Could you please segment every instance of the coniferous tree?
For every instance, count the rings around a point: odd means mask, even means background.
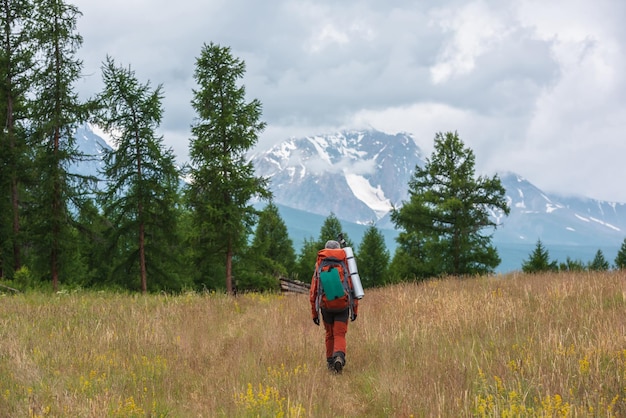
[[[318,239],[318,249],[324,248],[325,244],[328,240],[338,240],[339,234],[342,234],[343,238],[345,241],[345,246],[354,247],[354,245],[352,241],[349,237],[347,233],[343,232],[343,228],[339,219],[334,213],[330,213],[330,214],[324,221],[321,227],[320,232]]]
[[[370,225],[365,232],[358,250],[358,269],[362,284],[364,288],[381,286],[387,283],[387,275],[390,256],[389,252],[385,244],[384,237],[380,231],[373,225]]]
[[[296,256],[292,241],[289,237],[286,225],[280,216],[277,206],[271,201],[260,213],[251,245],[246,252],[245,259],[240,268],[234,271],[240,271],[237,289],[253,289],[257,290],[268,289],[277,289],[279,284],[278,277],[287,277],[294,272]]]
[[[449,133],[444,134],[438,133],[435,138],[435,149],[431,158],[427,160],[424,168],[417,166],[413,176],[409,183],[409,194],[410,200],[399,209],[392,211],[392,220],[401,231],[397,239],[405,254],[415,251],[408,246],[418,246],[422,271],[413,271],[417,275],[439,275],[448,274],[457,275],[478,274],[492,272],[501,260],[491,242],[491,235],[482,234],[485,229],[498,226],[489,218],[491,210],[499,210],[507,216],[510,210],[505,200],[505,191],[497,175],[491,178],[481,176],[474,178],[475,157],[473,151],[465,146],[456,133]]]
[[[586,269],[585,263],[581,260],[580,259],[576,260],[573,259],[568,256],[566,259],[565,263],[561,263],[559,267],[560,272],[561,271],[565,271],[576,272],[585,271]]]
[[[523,261],[522,266],[522,271],[525,273],[535,273],[551,271],[558,271],[558,266],[557,261],[550,261],[549,252],[544,246],[540,239],[538,240],[534,251],[530,254],[529,259]]]
[[[76,178],[68,170],[68,166],[79,158],[73,135],[77,125],[85,119],[85,107],[79,101],[74,85],[81,76],[82,62],[75,57],[83,39],[76,31],[77,17],[81,14],[75,6],[67,4],[62,0],[34,0],[33,35],[38,66],[33,80],[33,99],[31,108],[32,136],[35,152],[37,177],[30,200],[30,211],[31,233],[29,239],[35,264],[42,276],[50,275],[53,289],[57,290],[62,269],[69,276],[73,271],[72,262],[77,252],[71,225],[74,221],[74,213],[69,210],[69,205],[78,203],[80,192],[77,188]]]
[[[609,262],[605,258],[603,253],[601,249],[598,249],[593,259],[588,266],[588,271],[608,271],[610,268]]]
[[[229,294],[233,293],[232,263],[234,257],[244,251],[257,213],[251,203],[253,197],[269,198],[271,194],[268,188],[266,179],[255,176],[252,162],[246,160],[246,152],[256,144],[259,134],[266,126],[261,120],[261,103],[255,99],[246,103],[245,88],[236,84],[246,71],[244,62],[232,56],[230,48],[211,43],[203,46],[200,56],[196,61],[194,76],[198,86],[193,92],[192,105],[197,114],[197,119],[192,127],[192,137],[190,141],[190,165],[189,172],[190,182],[186,191],[187,201],[192,212],[195,237],[192,238],[200,284],[207,284],[211,287],[217,287],[215,263],[221,259],[224,270],[226,289]]]
[[[343,228],[340,221],[334,213],[331,213],[324,221],[321,227],[317,240],[311,238],[305,240],[300,252],[297,260],[296,273],[299,280],[307,282],[311,279],[315,265],[318,251],[324,248],[327,240],[337,240],[340,233],[345,241],[345,246],[354,247],[353,243],[347,233],[343,232]]]
[[[625,238],[619,250],[615,259],[615,268],[619,270],[624,269],[626,269],[626,240]]]
[[[312,237],[304,238],[303,244],[298,255],[296,263],[294,278],[303,282],[309,283],[312,277],[317,257],[318,251],[322,248],[317,240]]]
[[[28,166],[27,138],[25,128],[25,122],[27,118],[27,94],[31,85],[33,62],[33,48],[30,18],[33,8],[31,0],[4,0],[0,9],[0,118],[4,122],[0,131],[0,277],[11,277],[21,266],[20,219],[20,187],[24,185],[26,174],[31,171]]]
[[[133,70],[116,65],[112,57],[107,57],[102,69],[103,73],[104,91],[97,97],[101,107],[95,120],[116,142],[117,147],[104,153],[105,175],[108,181],[108,186],[101,200],[107,217],[113,220],[109,245],[122,251],[120,262],[113,270],[117,277],[139,277],[140,290],[144,293],[148,291],[148,276],[150,272],[152,289],[181,289],[178,279],[172,276],[171,267],[175,268],[180,260],[175,208],[177,204],[179,177],[172,150],[163,148],[162,137],[156,135],[156,131],[162,119],[162,85],[152,89],[150,83],[140,84]]]

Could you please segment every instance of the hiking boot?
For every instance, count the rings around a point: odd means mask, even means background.
[[[333,371],[335,370],[334,365],[333,359],[334,358],[330,357],[328,358],[327,359],[327,368],[329,371]]]
[[[338,355],[334,358],[333,366],[336,373],[341,373],[343,368],[345,364],[345,361],[343,357],[344,356]]]

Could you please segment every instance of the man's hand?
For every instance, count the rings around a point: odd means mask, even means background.
[[[315,317],[314,316],[313,321],[315,324],[315,325],[319,326],[320,324],[320,322],[319,317]]]

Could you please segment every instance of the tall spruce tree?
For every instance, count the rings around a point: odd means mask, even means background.
[[[26,175],[33,170],[28,169],[28,151],[25,124],[27,117],[27,95],[31,85],[34,51],[32,39],[32,26],[30,18],[33,9],[32,0],[2,0],[0,11],[0,118],[4,122],[0,134],[0,277],[12,277],[14,272],[21,267],[20,216],[20,186],[24,185]]]
[[[491,210],[499,210],[508,215],[510,210],[505,200],[505,191],[497,175],[491,178],[480,176],[475,178],[475,159],[473,151],[464,145],[457,133],[438,133],[435,138],[434,151],[423,167],[416,166],[414,174],[409,183],[409,200],[399,209],[392,211],[392,221],[401,231],[397,239],[403,252],[409,255],[413,250],[408,247],[416,246],[420,249],[419,260],[424,269],[420,271],[414,271],[414,275],[465,275],[492,272],[499,264],[501,260],[491,242],[492,235],[484,234],[485,229],[498,226],[489,218]]]
[[[151,90],[150,83],[141,84],[130,67],[117,66],[111,57],[107,57],[102,69],[104,88],[97,99],[101,107],[95,121],[113,137],[117,147],[104,153],[105,173],[108,185],[102,199],[105,215],[114,221],[110,237],[110,247],[121,249],[119,264],[113,267],[116,277],[132,276],[139,277],[140,290],[145,294],[148,290],[148,272],[154,280],[152,288],[156,290],[181,287],[168,271],[175,263],[169,262],[179,259],[176,222],[177,218],[175,208],[177,204],[179,176],[172,150],[163,147],[162,138],[155,133],[162,119],[162,85]]]
[[[255,176],[253,164],[246,160],[246,152],[257,143],[259,134],[266,126],[261,120],[261,103],[255,99],[246,103],[245,87],[237,84],[245,72],[245,63],[232,55],[230,48],[211,43],[204,45],[197,60],[194,75],[198,88],[193,91],[192,105],[198,116],[192,127],[192,137],[190,141],[190,165],[189,172],[190,182],[186,192],[188,204],[193,213],[195,230],[192,239],[199,274],[198,283],[215,287],[215,262],[221,258],[224,271],[226,289],[229,294],[233,294],[232,258],[244,250],[257,213],[251,203],[253,197],[267,198],[271,196],[266,179]]]
[[[77,18],[81,14],[76,7],[61,0],[34,0],[33,37],[36,47],[37,68],[33,81],[33,100],[31,108],[32,138],[35,145],[37,178],[31,201],[32,234],[29,239],[35,255],[35,262],[42,276],[50,276],[54,291],[58,288],[60,271],[64,269],[67,273],[71,274],[71,262],[76,252],[71,225],[74,214],[68,209],[69,205],[79,194],[74,182],[75,178],[68,170],[68,165],[79,158],[73,135],[77,125],[84,120],[85,107],[79,101],[74,85],[81,76],[82,62],[75,57],[83,39],[76,31]]]
[[[364,288],[375,287],[384,285],[387,281],[387,277],[390,254],[385,244],[384,237],[378,228],[372,224],[366,230],[358,249],[357,257],[359,274]]]

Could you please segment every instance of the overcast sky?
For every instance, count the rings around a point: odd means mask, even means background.
[[[285,139],[366,127],[390,133],[407,132],[413,135],[428,158],[432,152],[436,132],[457,131],[462,141],[476,153],[476,175],[510,171],[518,173],[544,191],[578,195],[608,201],[626,202],[626,0],[438,0],[316,0],[306,1],[202,0],[70,0],[83,14],[77,24],[84,41],[78,56],[83,60],[85,77],[76,87],[85,98],[102,89],[101,66],[108,53],[119,65],[132,67],[140,81],[164,86],[164,118],[160,132],[181,162],[187,159],[190,131],[195,114],[191,106],[195,62],[205,42],[230,47],[234,56],[246,62],[245,86],[248,97],[260,100],[267,129],[260,135],[259,149]]]

